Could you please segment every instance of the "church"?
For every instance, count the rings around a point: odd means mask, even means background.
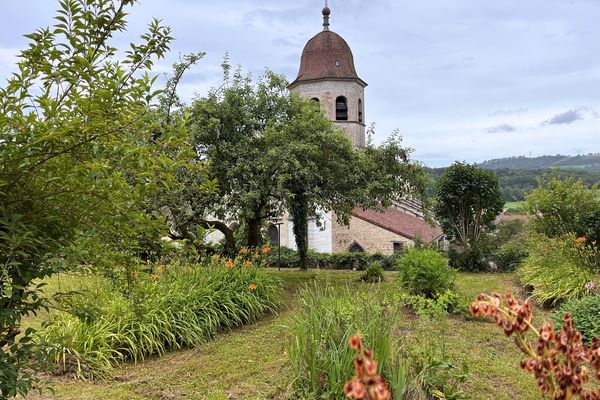
[[[355,68],[352,51],[346,41],[340,35],[330,30],[329,18],[332,12],[326,5],[322,10],[323,20],[323,29],[308,41],[302,52],[299,71],[297,76],[287,88],[301,97],[317,101],[327,117],[339,128],[345,132],[355,148],[364,147],[366,134],[364,93],[367,83],[359,77]],[[319,252],[336,253],[345,251],[391,254],[413,245],[416,240],[428,243],[442,240],[442,229],[426,222],[419,204],[415,201],[407,200],[384,210],[366,210],[355,208],[349,226],[343,226],[337,223],[333,212],[322,212],[320,226],[314,221],[309,221],[308,238],[309,248]],[[267,226],[269,238],[272,245],[279,245],[296,248],[292,221],[284,215],[281,219]]]

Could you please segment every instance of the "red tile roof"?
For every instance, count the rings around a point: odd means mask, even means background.
[[[502,222],[519,220],[525,222],[527,222],[529,218],[527,215],[517,215],[505,214],[501,214],[497,216],[495,220],[495,224],[498,224]]]
[[[353,215],[360,219],[402,236],[412,239],[418,237],[426,242],[430,242],[441,236],[443,232],[439,226],[432,226],[422,218],[404,212],[394,207],[377,210],[363,210],[360,208],[353,209]]]

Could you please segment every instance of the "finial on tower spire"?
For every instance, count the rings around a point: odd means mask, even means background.
[[[328,0],[325,0],[325,5],[323,9],[322,8],[323,20],[323,30],[325,31],[329,31],[329,17],[331,13],[331,11],[328,6]]]

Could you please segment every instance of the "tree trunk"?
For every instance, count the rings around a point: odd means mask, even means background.
[[[224,235],[225,239],[225,251],[228,256],[233,257],[237,256],[237,251],[234,237],[233,232],[226,224],[220,221],[203,221],[201,224],[202,227],[207,228],[213,228],[218,230]]]
[[[260,231],[261,227],[261,219],[251,219],[247,221],[247,225],[248,229],[247,236],[248,247],[253,248],[257,247],[261,245],[261,235]]]
[[[308,199],[304,193],[297,193],[294,198],[294,203],[290,211],[293,221],[293,232],[295,236],[296,245],[298,250],[299,260],[299,268],[304,271],[308,270],[308,256],[307,252],[308,248]]]

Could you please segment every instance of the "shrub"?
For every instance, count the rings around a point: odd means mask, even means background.
[[[429,249],[410,249],[398,263],[399,273],[399,279],[402,287],[412,294],[418,295],[422,295],[428,298],[433,298],[437,297],[444,292],[453,288],[455,275],[453,270],[448,267],[448,260],[437,251]]]
[[[362,281],[371,282],[380,282],[384,280],[384,270],[380,262],[375,261],[370,263],[366,269],[364,274],[361,278]]]
[[[362,271],[366,269],[369,264],[376,261],[380,262],[384,270],[389,271],[394,270],[397,262],[402,257],[398,254],[390,255],[358,253],[352,253],[348,252],[331,254],[327,253],[319,253],[309,249],[308,254],[309,267],[322,269],[345,270],[345,269]],[[299,256],[295,250],[282,246],[281,249],[281,259],[279,256],[279,248],[273,247],[266,259],[268,266],[276,268],[281,264],[281,268],[299,268]]]
[[[72,373],[81,378],[107,377],[112,373],[114,366],[126,360],[139,361],[152,354],[162,355],[167,349],[195,346],[212,338],[217,332],[255,321],[267,312],[274,311],[279,301],[281,291],[279,281],[259,268],[240,262],[232,262],[216,259],[210,267],[169,267],[150,275],[143,273],[135,274],[134,284],[127,296],[122,294],[108,281],[99,278],[93,291],[85,291],[75,295],[78,301],[72,301],[70,305],[79,307],[85,303],[85,313],[68,312],[69,304],[65,303],[67,310],[51,314],[48,325],[42,332],[43,339],[57,345],[54,357],[60,371]],[[95,303],[101,307],[88,306]]]
[[[567,312],[572,316],[574,326],[582,335],[584,342],[590,344],[593,337],[600,337],[600,295],[594,295],[578,299],[570,300],[566,302],[559,308],[553,312],[552,319],[556,329],[560,329],[564,321],[564,316]]]
[[[489,259],[491,258],[491,249],[489,237],[484,234],[478,241],[470,243],[470,245],[468,249],[461,248],[452,246],[448,253],[450,266],[459,270],[473,272],[489,271],[490,269]]]
[[[494,258],[498,271],[502,272],[513,271],[526,259],[529,253],[526,244],[524,240],[514,239],[516,240],[511,240],[501,245],[496,251]]]
[[[529,241],[530,253],[519,269],[519,275],[522,282],[525,286],[532,290],[533,295],[542,305],[554,305],[567,300],[579,298],[589,293],[589,289],[584,288],[586,283],[592,280],[593,272],[585,253],[585,249],[581,250],[576,247],[574,237],[568,235],[557,238],[548,238],[542,235],[536,235]]]

